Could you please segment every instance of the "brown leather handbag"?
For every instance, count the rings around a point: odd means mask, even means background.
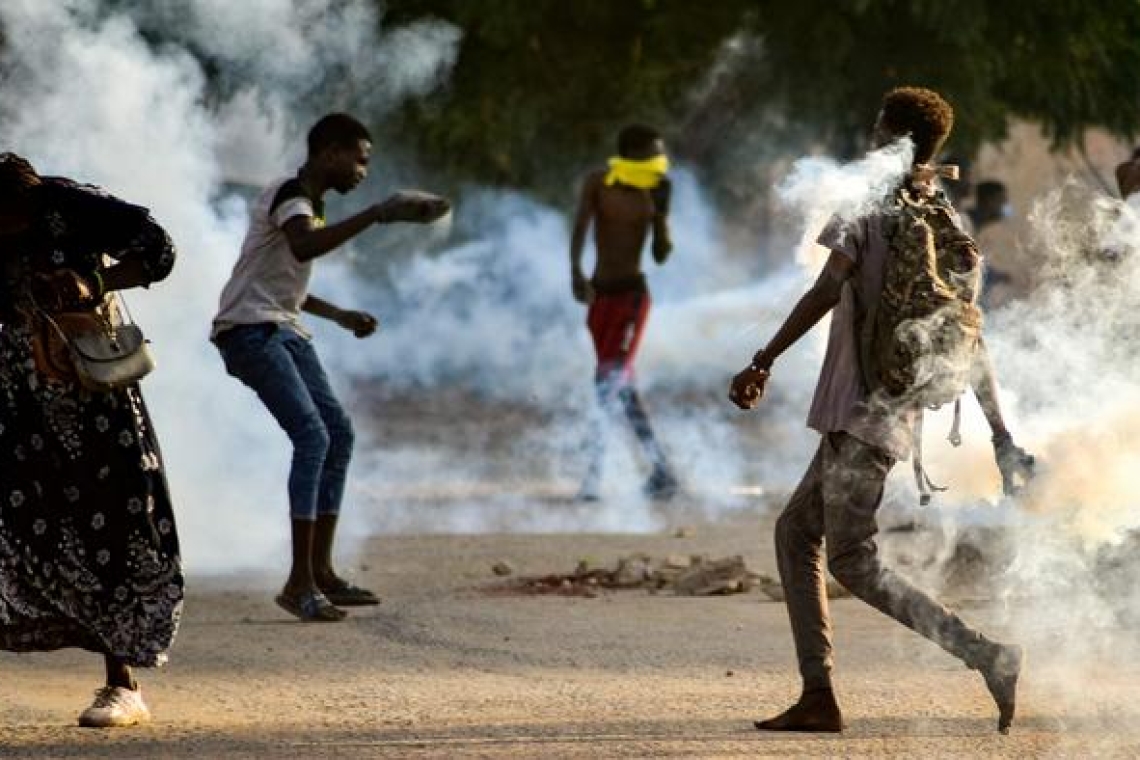
[[[155,362],[140,327],[124,317],[125,310],[118,296],[109,293],[98,306],[84,310],[54,313],[38,310],[34,322],[33,357],[38,371],[48,379],[63,382],[76,382],[89,391],[103,393],[133,385],[155,368]]]

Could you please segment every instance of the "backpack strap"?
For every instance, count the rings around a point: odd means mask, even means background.
[[[872,299],[859,287],[860,277],[854,276],[847,281],[858,296],[856,300],[864,306],[866,312],[856,315],[856,343],[860,371],[867,393],[871,394],[881,387],[880,366],[874,351],[876,327],[882,294],[877,298]],[[904,211],[905,202],[900,188],[895,194],[891,204],[891,212],[882,215],[883,233],[887,243],[887,258],[894,256],[897,249],[901,225],[898,218]]]
[[[922,462],[923,411],[918,411],[913,427],[914,438],[912,456],[912,463],[916,484],[920,499],[920,506],[928,506],[932,499],[932,492],[946,492],[948,488],[934,483],[926,472]]]
[[[879,300],[875,299],[869,302],[855,282],[855,278],[851,278],[850,285],[859,295],[858,301],[865,305],[866,311],[861,315],[856,314],[856,318],[861,320],[856,327],[856,335],[859,369],[868,395],[878,390],[881,384],[878,371],[878,363],[875,358],[873,350],[876,321],[879,308]]]
[[[961,422],[961,395],[955,401],[953,422],[948,437],[948,441],[955,447],[959,447],[962,442],[962,438],[960,430]]]

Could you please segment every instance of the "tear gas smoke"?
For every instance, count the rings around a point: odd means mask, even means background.
[[[950,426],[949,409],[927,414],[925,462],[930,472],[952,489],[936,496],[935,509],[916,510],[909,467],[896,467],[889,482],[883,524],[916,517],[928,530],[883,538],[885,556],[926,588],[947,588],[952,599],[979,594],[1004,601],[996,616],[975,621],[1002,638],[1025,644],[1042,682],[1052,683],[1057,700],[1075,699],[1083,709],[1083,690],[1073,691],[1071,684],[1085,683],[1106,651],[1126,659],[1136,648],[1126,627],[1137,621],[1139,568],[1135,558],[1140,510],[1132,477],[1140,468],[1140,453],[1133,443],[1140,432],[1137,297],[1140,291],[1140,197],[1123,204],[1071,181],[1037,199],[1029,218],[1034,235],[1025,243],[1035,254],[1038,286],[1032,296],[987,316],[986,339],[997,370],[1006,420],[1020,442],[1039,457],[1039,473],[1022,499],[1003,500],[988,427],[972,398],[964,398],[964,446],[954,450],[943,438]],[[800,249],[803,262],[821,261],[810,240],[831,207],[848,219],[870,208],[857,200],[844,202],[845,177],[825,161],[799,162],[781,186],[782,195],[809,224]],[[817,209],[807,205],[819,194],[835,193]],[[973,585],[958,587],[964,571],[975,574]],[[876,181],[866,173],[849,178],[852,184]],[[889,171],[880,177],[888,186],[894,179]],[[862,168],[875,165],[886,156],[864,162]],[[830,181],[814,182],[825,173]]]
[[[1016,433],[1040,453],[1045,468],[1029,493],[1024,506],[1038,512],[1071,514],[1075,537],[1089,545],[1115,539],[1138,523],[1136,499],[1122,474],[1135,470],[1137,452],[1123,442],[1135,427],[1138,395],[1134,380],[1137,343],[1135,301],[1140,289],[1139,239],[1136,209],[1070,182],[1038,199],[1029,215],[1033,235],[1027,243],[1037,258],[1039,285],[1029,298],[989,315],[987,338],[998,372],[1007,417]],[[961,500],[975,500],[992,491],[992,480],[964,482]],[[984,441],[987,434],[975,426],[974,435]],[[949,464],[948,469],[961,470],[961,462]]]
[[[585,309],[570,298],[567,215],[510,192],[469,193],[457,210],[456,228],[475,228],[478,235],[435,256],[411,256],[392,268],[390,290],[371,294],[387,328],[373,351],[355,353],[347,366],[358,378],[380,377],[385,388],[431,394],[431,389],[466,388],[494,406],[534,409],[538,418],[517,438],[485,453],[467,448],[444,466],[435,463],[439,453],[421,449],[418,465],[410,463],[411,452],[381,440],[357,473],[363,489],[406,495],[385,505],[385,527],[409,530],[470,529],[476,509],[466,509],[450,523],[446,514],[419,509],[422,500],[440,492],[479,491],[481,482],[493,481],[501,493],[484,496],[485,527],[503,524],[508,513],[514,525],[559,530],[573,524],[583,529],[645,530],[658,524],[638,491],[644,467],[623,445],[613,445],[607,499],[589,511],[539,506],[532,515],[518,514],[519,493],[529,493],[541,502],[573,492],[584,470],[585,422],[593,410],[593,350],[584,326]],[[645,391],[655,426],[690,490],[710,512],[740,504],[729,489],[784,468],[770,454],[750,462],[719,442],[735,435],[733,411],[724,399],[728,380],[774,326],[776,304],[788,302],[803,286],[803,274],[793,268],[758,286],[740,287],[739,270],[718,239],[716,222],[693,177],[682,169],[675,173],[674,239],[677,253],[665,266],[648,272],[656,302],[638,363],[639,384]],[[809,374],[803,351],[789,359],[789,365]],[[789,485],[788,478],[771,477],[766,485]],[[456,434],[457,441],[486,433],[467,431]],[[442,447],[456,447],[456,440],[439,442]],[[328,337],[347,348],[344,337]]]
[[[1113,662],[1131,662],[1137,653],[1132,632],[1140,602],[1136,589],[1140,574],[1136,552],[1140,505],[1132,478],[1140,467],[1140,453],[1134,443],[1140,431],[1140,392],[1137,388],[1137,296],[1140,292],[1140,236],[1136,235],[1137,204],[1123,204],[1071,181],[1037,199],[1029,216],[1032,234],[1025,242],[1037,261],[1037,289],[1027,298],[987,315],[986,337],[1002,391],[1003,412],[1019,442],[1038,456],[1038,474],[1021,499],[1001,499],[988,430],[971,399],[966,399],[965,446],[956,450],[934,436],[950,427],[946,411],[931,415],[925,452],[930,473],[952,487],[936,497],[939,508],[921,513],[932,530],[888,542],[884,553],[893,561],[909,556],[908,573],[929,587],[947,586],[952,599],[980,594],[1003,601],[982,627],[1027,646],[1035,682],[1050,693],[1054,706],[1081,714],[1087,709],[1087,688],[1109,652]],[[963,589],[955,585],[964,570],[976,578]]]
[[[180,259],[171,278],[150,290],[127,295],[155,348],[160,369],[144,384],[164,449],[186,555],[191,571],[263,566],[286,556],[285,481],[289,456],[287,442],[251,394],[227,376],[206,337],[220,290],[237,255],[245,225],[245,203],[221,192],[223,180],[234,178],[263,182],[290,169],[303,151],[303,135],[315,113],[296,106],[294,86],[320,87],[327,74],[351,65],[384,72],[371,96],[392,102],[434,85],[453,63],[459,32],[445,25],[407,27],[377,42],[372,4],[361,2],[193,2],[162,6],[73,0],[49,3],[17,0],[0,5],[5,44],[0,65],[5,74],[0,126],[6,148],[27,155],[40,171],[97,183],[127,200],[148,206],[180,246]],[[202,68],[190,50],[236,69],[235,80],[245,83],[229,101],[207,106]],[[148,44],[139,27],[176,11],[180,22],[163,27],[162,45]],[[323,101],[311,103],[320,112],[337,104]],[[316,12],[322,23],[301,24]],[[240,165],[228,163],[235,153],[243,157]]]
[[[250,392],[228,377],[206,338],[219,291],[237,255],[245,225],[245,202],[224,188],[227,180],[261,183],[292,169],[301,158],[303,131],[316,114],[356,103],[387,103],[431,88],[445,77],[457,54],[458,31],[444,24],[411,25],[378,39],[372,3],[281,0],[235,3],[207,0],[170,5],[7,0],[0,8],[5,39],[0,127],[7,148],[28,155],[41,171],[85,179],[150,208],[179,243],[181,258],[170,280],[129,298],[155,346],[161,365],[145,386],[168,462],[189,569],[198,573],[285,564],[287,442]],[[581,308],[569,299],[566,214],[515,194],[477,191],[464,197],[454,221],[463,241],[437,255],[414,255],[392,264],[389,290],[371,287],[331,260],[318,267],[313,289],[378,312],[386,329],[368,345],[318,324],[318,339],[335,383],[349,377],[423,400],[407,410],[378,410],[376,415],[447,415],[448,425],[379,437],[356,410],[362,432],[345,518],[383,530],[652,530],[661,519],[636,493],[640,463],[616,445],[612,498],[599,508],[550,503],[571,491],[580,472],[584,420],[592,406],[592,356]],[[1126,205],[1067,187],[1041,198],[1033,215],[1042,284],[1031,298],[990,315],[987,334],[1012,429],[1042,461],[1042,473],[1023,503],[997,502],[998,478],[984,423],[968,400],[962,449],[927,444],[929,470],[954,486],[926,516],[947,538],[940,547],[909,540],[907,549],[940,561],[971,528],[1000,526],[1010,555],[994,583],[1008,603],[1004,621],[1060,679],[1091,648],[1133,652],[1110,628],[1121,612],[1138,609],[1134,591],[1104,597],[1096,551],[1126,541],[1140,514],[1130,475],[1140,469],[1134,442],[1140,429],[1136,304],[1140,289],[1139,198]],[[903,141],[845,167],[821,158],[802,159],[778,188],[789,216],[803,222],[796,262],[756,283],[741,283],[743,268],[719,240],[717,220],[692,176],[676,175],[674,260],[649,275],[657,302],[638,367],[656,427],[696,499],[712,512],[739,505],[727,496],[730,485],[792,486],[806,467],[816,440],[802,423],[818,371],[824,329],[780,360],[763,410],[748,423],[763,430],[764,449],[744,446],[739,418],[723,399],[728,380],[772,332],[823,263],[813,238],[830,213],[852,218],[873,208],[910,164],[910,146]],[[464,402],[456,387],[489,399],[490,415],[523,415],[516,425],[481,428],[447,406]],[[209,59],[226,86],[221,100],[207,101],[201,58]],[[888,503],[914,501],[904,467],[888,483]],[[141,30],[162,30],[162,45],[148,44]],[[337,87],[336,73],[371,72]],[[949,425],[943,411],[926,425],[929,432]]]
[[[42,170],[99,182],[121,196],[150,206],[180,244],[182,257],[171,280],[131,298],[162,362],[146,388],[165,447],[191,569],[254,567],[283,556],[287,443],[250,393],[226,375],[205,337],[221,286],[231,267],[245,226],[243,201],[221,191],[227,178],[264,182],[300,160],[301,133],[315,113],[328,108],[311,83],[344,67],[381,66],[373,96],[391,100],[435,86],[454,60],[458,34],[444,25],[407,27],[377,42],[367,9],[351,2],[311,35],[297,33],[313,3],[268,2],[253,4],[191,3],[189,21],[163,46],[148,45],[138,29],[164,24],[164,9],[116,7],[113,13],[95,2],[4,4],[6,93],[0,121],[11,148],[28,154]],[[386,330],[367,346],[318,324],[318,339],[333,376],[423,394],[426,409],[450,387],[464,387],[505,408],[535,409],[535,423],[490,447],[480,437],[428,443],[362,437],[345,516],[385,529],[651,529],[659,518],[635,493],[639,463],[617,445],[612,504],[597,509],[553,508],[541,498],[570,492],[580,472],[583,420],[592,407],[592,355],[580,308],[568,298],[566,214],[510,193],[478,192],[463,197],[455,227],[476,231],[439,255],[410,256],[393,265],[388,291],[362,284],[331,260],[318,267],[314,288],[380,313]],[[904,141],[844,167],[819,157],[799,161],[778,188],[788,215],[803,221],[799,261],[755,284],[742,284],[740,260],[723,249],[715,216],[692,176],[678,171],[674,222],[677,253],[667,266],[650,273],[656,304],[638,368],[657,429],[694,494],[712,511],[734,506],[727,488],[757,482],[774,489],[791,487],[806,466],[815,437],[801,427],[822,349],[823,329],[779,362],[767,405],[755,422],[777,446],[738,454],[739,421],[722,398],[728,379],[770,335],[823,260],[811,240],[830,213],[852,218],[872,208],[910,163],[910,146]],[[992,316],[988,333],[1013,428],[1049,467],[1028,501],[1037,515],[1066,515],[1055,529],[1099,543],[1133,526],[1127,446],[1114,446],[1137,421],[1127,301],[1136,293],[1135,256],[1121,257],[1114,276],[1043,288],[1031,299]],[[976,508],[997,493],[997,475],[980,415],[970,413],[963,450],[927,445],[931,470],[946,473],[955,490],[940,499],[946,523],[966,525],[1022,512]],[[1098,234],[1108,250],[1135,249],[1135,209],[1123,207]],[[199,56],[207,55],[234,84],[226,100],[206,104]],[[1051,224],[1049,255],[1061,272],[1073,269],[1060,227],[1066,216],[1044,211],[1040,222]],[[469,504],[441,518],[422,508],[425,483],[434,495],[471,494]],[[898,467],[889,493],[909,500],[910,486]],[[296,94],[313,98],[313,112],[294,106]],[[1120,302],[1109,320],[1088,316]],[[340,57],[328,40],[349,35]],[[361,502],[380,505],[366,516]]]
[[[825,251],[815,244],[815,235],[833,215],[844,221],[852,221],[880,209],[912,166],[914,144],[908,137],[894,141],[880,149],[868,152],[863,158],[847,164],[840,164],[827,157],[808,157],[796,161],[788,175],[777,187],[777,193],[786,208],[804,220],[804,234],[797,252],[798,259],[810,267],[820,269]]]

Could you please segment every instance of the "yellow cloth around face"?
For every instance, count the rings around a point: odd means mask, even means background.
[[[616,183],[640,189],[647,190],[657,187],[670,168],[669,160],[666,155],[662,154],[649,159],[637,161],[616,157],[609,159],[609,171],[605,178],[605,184],[610,187]]]

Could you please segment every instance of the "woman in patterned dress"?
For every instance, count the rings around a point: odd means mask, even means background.
[[[130,668],[162,665],[176,631],[182,607],[183,579],[171,504],[155,433],[137,384],[108,392],[88,392],[72,378],[48,371],[33,350],[38,311],[76,311],[100,302],[105,292],[147,285],[168,275],[176,256],[170,239],[145,210],[62,178],[40,177],[25,159],[10,153],[0,155],[0,650],[23,652],[78,647],[104,655],[108,680],[78,720],[85,726],[132,725],[150,718]]]

